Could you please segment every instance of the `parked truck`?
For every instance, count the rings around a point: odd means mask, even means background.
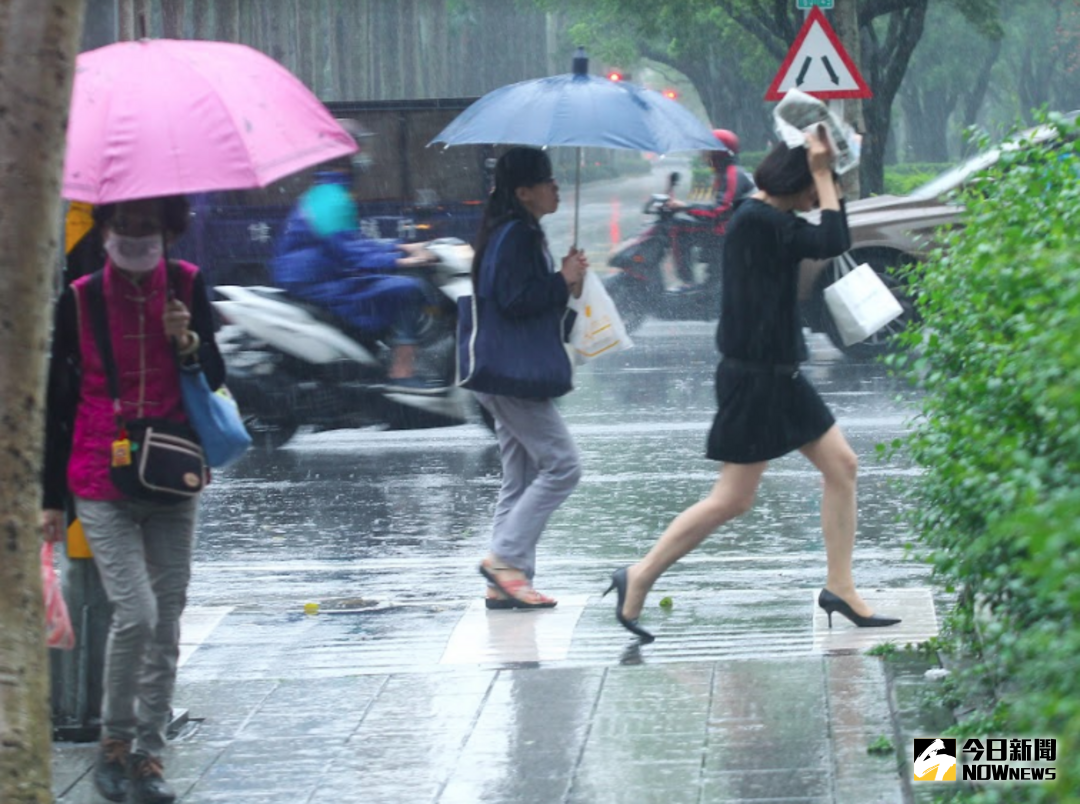
[[[491,170],[496,152],[492,146],[426,147],[429,142],[476,98],[326,103],[334,117],[355,119],[370,133],[359,143],[367,168],[356,189],[362,231],[369,236],[415,242],[441,237],[456,237],[472,243],[491,184]],[[188,232],[175,249],[175,255],[200,265],[212,285],[270,284],[268,265],[286,218],[298,196],[309,186],[315,168],[288,177],[264,189],[214,193],[192,196],[193,220]]]

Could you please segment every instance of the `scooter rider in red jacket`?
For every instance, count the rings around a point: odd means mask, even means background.
[[[727,129],[716,129],[712,133],[727,150],[703,151],[703,156],[713,169],[714,202],[710,204],[688,204],[674,200],[668,202],[668,208],[684,211],[695,219],[694,223],[678,224],[671,229],[671,245],[678,279],[685,285],[693,285],[695,281],[693,270],[693,250],[696,245],[702,253],[702,259],[709,264],[709,281],[718,281],[723,238],[736,201],[749,195],[756,190],[752,177],[737,164],[739,140],[736,134]]]

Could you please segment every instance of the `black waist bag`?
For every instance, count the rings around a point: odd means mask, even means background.
[[[205,487],[206,471],[203,451],[194,432],[188,425],[161,419],[138,419],[125,423],[130,444],[130,463],[122,466],[111,466],[110,475],[113,485],[127,497],[161,503],[178,503],[196,496]]]

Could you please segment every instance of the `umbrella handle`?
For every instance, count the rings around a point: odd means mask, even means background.
[[[572,245],[576,250],[578,243],[579,219],[580,193],[581,173],[582,149],[579,145],[576,150],[575,183],[575,196],[574,217],[572,237]]]
[[[162,246],[162,254],[166,267],[167,277],[166,284],[167,288],[166,295],[167,301],[171,301],[176,298],[172,280],[172,276],[169,270],[170,266],[169,262],[167,234],[163,221],[161,230]]]

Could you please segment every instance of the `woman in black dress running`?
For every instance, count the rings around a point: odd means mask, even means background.
[[[797,303],[799,261],[803,259],[824,259],[840,255],[851,246],[846,217],[832,170],[832,154],[821,132],[808,135],[806,147],[789,148],[780,142],[766,157],[753,175],[759,190],[740,204],[730,223],[724,249],[722,307],[716,342],[722,357],[716,373],[717,414],[708,437],[707,458],[723,462],[719,478],[709,496],[677,515],[643,560],[614,572],[608,592],[617,591],[616,619],[645,643],[655,638],[637,622],[647,594],[661,574],[722,525],[749,510],[768,462],[797,449],[822,473],[824,484],[821,517],[827,560],[827,580],[817,602],[831,617],[836,611],[861,627],[888,626],[900,620],[875,615],[857,592],[852,574],[852,558],[855,535],[857,458],[822,400],[798,367],[808,356]],[[814,225],[794,214],[815,208],[821,207],[821,224]]]

